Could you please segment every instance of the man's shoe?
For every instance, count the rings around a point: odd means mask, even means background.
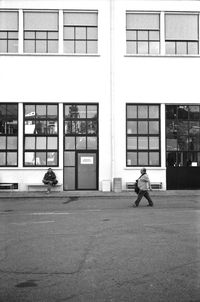
[[[146,206],[148,206],[153,207],[153,203],[151,203]]]
[[[135,201],[135,206],[138,207],[138,203],[136,202]]]

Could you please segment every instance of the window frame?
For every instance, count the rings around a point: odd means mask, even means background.
[[[140,167],[144,166],[149,167],[161,167],[161,113],[160,104],[137,103],[136,103],[126,103],[126,167],[130,168],[133,167]],[[148,108],[148,117],[146,118],[139,118],[138,115],[138,107],[140,106],[147,106]],[[149,131],[149,122],[153,121],[152,122],[154,121],[159,123],[158,128],[158,134],[150,134]],[[138,146],[138,138],[142,138],[143,137],[148,138],[148,147],[144,149],[139,149]],[[139,159],[138,154],[144,152],[148,154],[148,164],[139,165]],[[137,124],[137,132],[133,134],[132,133],[128,133],[128,128],[127,126],[129,121],[135,121]],[[158,118],[150,118],[149,115],[149,107],[152,106],[157,106],[158,108]],[[138,126],[139,122],[147,122],[147,129],[148,129],[146,134],[142,134],[138,133]],[[129,166],[128,161],[128,153],[132,153],[131,152],[137,153],[137,160],[136,158],[137,163],[134,165],[130,164]],[[135,137],[137,141],[137,148],[133,149],[128,149],[128,138],[131,137]],[[150,149],[149,144],[150,140],[149,139],[150,137],[154,137],[158,138],[158,149]],[[158,164],[156,165],[151,165],[150,162],[150,153],[159,153]],[[136,117],[135,118],[131,117],[130,119],[127,114],[129,105],[130,106],[135,106],[137,111],[136,113]]]
[[[59,108],[58,103],[24,103],[23,106],[23,159],[23,167],[27,167],[31,168],[38,167],[58,167],[59,165]],[[40,121],[45,121],[47,126],[49,121],[56,121],[57,123],[57,132],[56,134],[40,133],[41,134],[35,133],[26,133],[26,128],[25,130],[26,122],[27,121],[34,121],[36,126],[36,120],[42,122]],[[46,114],[44,118],[40,118],[38,120],[35,113],[35,116],[36,117],[30,118],[25,118],[25,110],[26,106],[32,106],[30,105],[35,106],[35,111],[36,113],[36,106],[45,106],[46,108]],[[47,112],[48,106],[56,106],[57,108],[57,116],[54,118],[48,118],[48,116]],[[46,139],[46,148],[37,149],[36,143],[36,139],[40,137],[45,137]],[[36,158],[36,154],[41,152],[42,153],[46,153],[46,164],[37,164]],[[57,147],[56,149],[48,148],[47,142],[49,137],[56,137],[57,139]],[[48,164],[48,153],[54,153],[54,151],[57,155],[57,163],[56,165],[52,165]],[[34,164],[30,165],[26,164],[25,159],[26,153],[34,153],[34,157],[35,159]],[[35,139],[35,147],[33,148],[27,148],[26,150],[26,145],[25,145],[27,136],[28,137],[36,138]]]
[[[0,13],[16,13],[17,15],[17,29],[15,30],[1,30],[0,28],[0,34],[3,33],[7,34],[5,38],[1,38],[0,36],[0,41],[6,41],[6,51],[4,52],[0,52],[0,56],[2,54],[15,54],[19,53],[19,11],[17,10],[0,10]],[[11,51],[9,51],[9,41],[17,41],[17,50],[15,52]],[[11,34],[12,33],[17,33],[17,37],[15,38],[9,38],[9,34]]]
[[[7,112],[8,110],[8,106],[11,106],[16,105],[17,111],[16,116],[17,114],[17,134],[13,135],[13,134],[4,133],[0,133],[0,137],[5,137],[5,141],[6,147],[5,149],[0,149],[0,155],[3,153],[5,153],[5,165],[0,165],[0,167],[18,167],[18,161],[19,143],[19,115],[18,117],[19,112],[19,108],[18,103],[1,103],[0,105],[2,105],[6,106],[6,110],[5,121],[7,125],[8,120],[8,116]],[[8,165],[7,163],[8,157],[8,153],[16,153],[16,164],[14,165]],[[16,149],[7,148],[8,146],[8,137],[16,137],[17,142],[16,143]]]

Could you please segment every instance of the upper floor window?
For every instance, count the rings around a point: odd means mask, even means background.
[[[17,166],[18,164],[17,156],[18,152],[18,105],[16,104],[11,104],[1,103],[0,106],[0,166]]]
[[[58,16],[58,12],[46,12],[24,12],[24,53],[58,53],[58,29],[59,25]]]
[[[159,14],[151,13],[126,13],[126,38],[127,54],[160,54],[160,18]]]
[[[160,105],[146,105],[142,104],[140,105],[132,104],[128,104],[126,108],[126,123],[127,121],[126,130],[126,140],[127,138],[126,147],[126,156],[127,166],[160,166]]]
[[[69,53],[94,54],[98,52],[98,16],[97,12],[64,12],[64,37],[63,35],[64,41],[64,53]]]
[[[18,52],[18,32],[19,28],[18,21],[18,12],[10,11],[0,11],[0,53],[14,53]]]
[[[198,14],[165,14],[165,40],[166,54],[198,54],[199,50],[198,49],[198,45],[199,19]]]
[[[58,104],[25,104],[24,107],[24,166],[58,166]]]

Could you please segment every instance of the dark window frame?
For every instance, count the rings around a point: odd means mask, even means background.
[[[160,108],[160,104],[145,104],[130,103],[126,103],[126,167],[142,167],[139,165],[139,161],[138,157],[139,153],[145,152],[148,153],[148,164],[147,164],[141,166],[151,167],[160,167],[161,165],[161,123]],[[141,137],[148,137],[148,148],[146,149],[139,149],[138,147],[138,143],[137,144],[137,148],[135,149],[128,149],[128,137],[136,137],[137,141],[138,142],[138,138]],[[147,122],[148,128],[148,133],[146,134],[139,134],[138,131],[138,122],[143,121]],[[148,117],[146,118],[138,118],[138,107],[141,106],[147,106],[148,108]],[[159,123],[158,132],[158,134],[149,134],[149,122],[153,122],[151,121],[155,121]],[[137,133],[135,134],[129,134],[128,131],[127,125],[129,121],[135,121],[137,124]],[[159,142],[159,144],[158,149],[150,149],[149,146],[149,137],[154,137],[158,138]],[[149,107],[152,106],[157,106],[159,111],[158,110],[159,114],[158,118],[149,118]],[[149,157],[150,153],[159,153],[159,161],[158,165],[150,165],[150,159]],[[137,110],[136,118],[128,118],[127,114],[127,110],[129,106],[136,106]],[[128,153],[132,153],[131,152],[137,153],[137,163],[134,165],[128,165]]]
[[[59,165],[59,108],[58,103],[24,103],[23,108],[23,134],[24,132],[23,139],[23,167],[58,167]],[[42,133],[38,134],[39,133],[34,133],[26,134],[25,131],[25,122],[28,121],[35,121],[35,125],[36,125],[36,121],[46,121],[47,124],[50,121],[56,121],[57,123],[57,133],[55,134]],[[35,144],[35,148],[31,149],[26,149],[25,143],[26,137],[32,137],[36,139],[38,137],[46,137],[46,142],[49,137],[56,137],[57,139],[57,148],[55,149],[48,149],[46,143],[46,149],[37,149]],[[46,116],[43,118],[38,119],[35,114],[35,117],[25,118],[25,107],[30,105],[35,106],[35,113],[36,111],[36,106],[46,106]],[[35,160],[36,158],[36,154],[41,152],[45,152],[46,154],[46,164],[40,165],[35,162],[33,165],[26,165],[25,160],[25,153],[34,153]],[[56,153],[57,155],[57,164],[55,165],[49,165],[47,161],[47,154],[49,153]],[[52,106],[52,105],[57,107],[57,115],[56,117],[48,118],[47,110],[48,106]]]
[[[19,136],[19,130],[18,126],[19,120],[18,115],[19,111],[18,104],[16,103],[1,103],[0,105],[6,106],[6,114],[4,118],[5,120],[6,125],[8,121],[8,116],[7,112],[8,110],[8,106],[18,105],[17,106],[17,133],[13,135],[12,133],[0,133],[0,137],[6,137],[6,148],[0,150],[0,157],[4,152],[6,156],[6,164],[4,165],[0,165],[0,167],[18,167],[18,149],[19,139],[18,134]],[[17,139],[17,148],[15,149],[8,149],[7,147],[8,137],[16,137]],[[17,160],[16,165],[8,165],[7,163],[7,159],[8,153],[15,153],[17,158]]]

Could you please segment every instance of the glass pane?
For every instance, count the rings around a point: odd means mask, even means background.
[[[24,52],[27,53],[35,53],[35,41],[33,40],[25,40],[24,43]]]
[[[36,37],[35,36],[35,32],[28,31],[24,31],[24,39],[35,39]]]
[[[166,118],[169,119],[176,119],[177,115],[177,106],[175,105],[167,105],[166,108]]]
[[[4,39],[7,40],[8,36],[7,37],[7,32],[1,32],[0,30],[0,39]]]
[[[76,133],[79,134],[86,134],[86,121],[77,121],[76,124]]]
[[[79,118],[86,118],[86,106],[84,105],[75,106],[77,105],[73,106],[77,109],[77,113],[76,117]]]
[[[183,135],[189,136],[188,135],[189,125],[188,121],[180,121],[179,119],[177,126],[177,132],[178,136]]]
[[[18,30],[18,12],[6,11],[1,11],[0,14],[0,30]]]
[[[47,108],[47,117],[50,118],[57,118],[58,115],[57,110],[58,109],[57,105],[48,105]]]
[[[135,105],[128,105],[127,108],[127,118],[137,118],[137,106]]]
[[[166,42],[165,44],[165,48],[166,54],[175,54],[176,53],[175,50],[175,42]]]
[[[48,32],[48,39],[57,40],[58,40],[58,32],[56,31],[52,32]]]
[[[188,118],[188,110],[189,110],[188,106],[177,106],[178,108],[178,119],[182,119],[187,120]]]
[[[138,39],[136,40],[147,40],[148,42],[148,31],[138,31]]]
[[[0,53],[6,53],[7,51],[7,40],[0,40]]]
[[[138,42],[138,54],[148,54],[148,42]]]
[[[57,145],[57,137],[47,137],[47,149],[49,149],[56,150],[58,146]]]
[[[196,119],[200,119],[200,107],[198,106],[189,106],[189,119],[196,120]]]
[[[65,121],[65,134],[71,134],[72,132],[72,126],[71,121]]]
[[[159,149],[159,138],[157,137],[149,137],[149,149],[152,150],[152,149],[157,150]]]
[[[16,40],[9,40],[8,43],[8,52],[11,53],[17,53],[18,51],[18,41]]]
[[[86,149],[86,137],[76,137],[76,149]]]
[[[148,118],[148,106],[144,105],[145,106],[141,105],[139,106],[138,107],[138,118]]]
[[[34,166],[35,164],[35,153],[33,152],[25,152],[25,166]]]
[[[160,32],[158,31],[149,31],[149,40],[152,41],[159,41],[160,39]]]
[[[149,124],[149,134],[159,134],[159,122],[155,121],[150,121]]]
[[[90,54],[96,54],[98,51],[98,45],[97,41],[87,41],[87,53]]]
[[[1,150],[5,150],[6,148],[6,136],[0,136],[0,148]]]
[[[86,118],[86,106],[70,105],[66,105],[65,108],[65,117],[73,119],[78,118]]]
[[[47,121],[47,134],[57,134],[58,132],[58,130],[57,121]]]
[[[95,121],[87,121],[87,134],[90,135],[94,134],[97,135],[97,122]]]
[[[76,134],[76,123],[77,122],[73,121],[71,123],[71,132],[72,134]]]
[[[47,152],[47,165],[50,166],[57,166],[58,164],[58,153],[56,152]]]
[[[75,30],[75,39],[77,40],[81,39],[79,40],[86,40],[86,27],[76,27]]]
[[[188,54],[198,54],[199,53],[198,46],[198,42],[188,42]]]
[[[195,137],[196,135],[196,137],[199,136],[200,132],[200,126],[199,121],[191,121],[193,122],[189,122],[189,136]]]
[[[135,13],[128,13],[126,14],[127,28],[130,29],[159,29],[159,14]]]
[[[64,152],[64,165],[67,166],[75,166],[75,152],[71,152],[71,151],[69,152]]]
[[[137,149],[137,137],[127,137],[127,148],[128,150],[133,149]]]
[[[188,150],[191,151],[200,151],[200,140],[199,136],[195,136],[197,137],[193,137],[189,138],[188,145]]]
[[[98,21],[98,14],[95,12],[64,12],[64,25],[79,25],[96,26]]]
[[[159,106],[150,105],[149,108],[149,118],[151,118],[155,119],[159,118]]]
[[[168,152],[167,155],[167,160],[166,158],[167,162],[167,166],[176,166],[177,164],[176,152]]]
[[[40,39],[45,40],[47,39],[47,32],[45,31],[38,32],[40,31],[36,32],[36,39],[42,40]]]
[[[95,149],[96,151],[97,147],[97,137],[87,137],[87,149]]]
[[[159,152],[149,152],[149,165],[154,166],[158,166],[160,164],[159,161]]]
[[[148,149],[148,137],[138,137],[138,148],[139,150]]]
[[[71,167],[65,167],[64,170],[64,190],[75,190],[75,168]]]
[[[4,152],[0,152],[0,166],[5,166],[6,164],[6,153]]]
[[[75,53],[74,42],[75,41],[64,41],[63,44],[63,49],[64,53],[70,53],[74,54]]]
[[[137,37],[136,39],[137,35],[136,37],[136,31],[132,30],[127,30],[126,33],[126,40],[131,40],[136,41]]]
[[[88,27],[87,30],[87,40],[97,40],[98,38],[98,31],[96,27]]]
[[[27,30],[58,30],[58,13],[56,12],[24,12],[24,29]]]
[[[138,134],[148,134],[148,122],[144,121],[138,121]]]
[[[160,52],[160,43],[158,42],[149,42],[149,54],[159,54]]]
[[[42,121],[40,120],[38,121],[38,120],[36,121],[35,132],[33,133],[38,134],[46,134],[46,129],[47,131],[46,125],[46,121]]]
[[[176,47],[177,51],[175,52],[178,54],[187,54],[187,43],[185,42],[177,42]]]
[[[25,137],[25,150],[31,149],[35,149],[35,137]]]
[[[25,118],[31,119],[29,118],[32,118],[30,117],[35,118],[35,105],[25,105]]]
[[[11,137],[13,136],[8,136],[7,139],[7,149],[11,149],[16,150],[17,148],[17,137],[15,136]]]
[[[64,27],[63,38],[66,39],[70,39],[74,40],[75,39],[74,32],[74,27]]]
[[[10,166],[17,166],[17,153],[15,152],[7,152],[7,165]]]
[[[127,152],[127,166],[136,166],[137,164],[137,152]]]
[[[42,40],[36,40],[36,53],[47,53],[47,42]]]
[[[35,132],[35,121],[31,121],[33,120],[29,121],[25,121],[25,134],[34,134]]]
[[[65,149],[75,149],[75,137],[65,137]]]
[[[58,53],[58,41],[48,41],[48,53]]]
[[[177,141],[178,139],[178,150],[185,151],[189,150],[188,149],[188,141],[186,136],[178,136]]]
[[[36,166],[46,166],[46,152],[36,152]]]
[[[137,134],[137,122],[135,121],[128,121],[127,124],[127,134]]]
[[[196,14],[167,14],[165,15],[166,27],[166,39],[169,40],[198,40],[198,15]]]
[[[167,139],[167,147],[166,145],[167,151],[176,151],[177,149],[177,139],[175,138],[171,138]]]
[[[148,153],[146,152],[139,152],[138,155],[138,165],[141,166],[147,166],[148,164]]]
[[[46,148],[46,137],[41,137],[43,136],[39,137],[36,137],[36,149],[41,149],[45,150]]]
[[[87,118],[97,118],[97,106],[95,105],[88,105],[87,108]]]
[[[18,115],[18,106],[17,104],[13,104],[11,105],[7,105],[7,117],[9,120],[13,120],[13,119],[17,121]]]
[[[132,42],[128,41],[126,43],[126,50],[127,54],[137,54],[137,46],[136,42]]]
[[[75,53],[86,53],[86,41],[75,41]]]

